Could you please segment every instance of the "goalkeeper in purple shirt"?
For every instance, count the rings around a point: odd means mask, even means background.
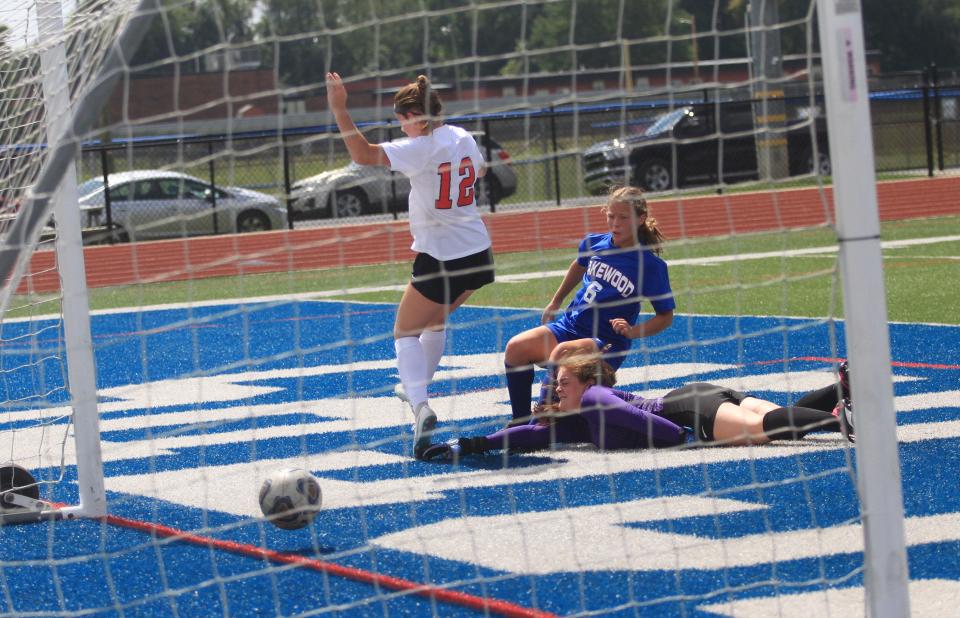
[[[530,417],[535,364],[550,366],[565,355],[603,353],[606,361],[614,368],[619,367],[631,347],[631,340],[657,334],[671,325],[675,306],[666,264],[659,256],[663,237],[654,219],[649,216],[643,192],[635,187],[614,187],[603,209],[609,229],[608,233],[587,235],[580,244],[578,257],[571,264],[563,280],[543,313],[542,325],[512,336],[505,349],[506,380],[511,402],[513,420],[511,424],[526,422]],[[652,304],[655,314],[644,321],[637,323],[644,298]],[[563,301],[580,284],[580,289],[565,310],[559,310]],[[550,390],[543,389],[541,401]],[[545,385],[552,380],[549,370]]]
[[[840,366],[840,382],[809,393],[800,399],[797,406],[786,407],[714,384],[693,382],[657,398],[647,398],[611,388],[616,380],[614,370],[596,355],[566,358],[559,362],[555,390],[559,402],[545,406],[527,425],[518,425],[484,436],[465,438],[430,446],[423,454],[424,460],[445,459],[503,449],[526,451],[545,449],[554,444],[590,443],[604,450],[649,448],[679,446],[692,437],[701,442],[729,445],[759,445],[775,440],[798,440],[813,431],[840,432],[853,441],[852,408],[849,401],[849,381],[845,362]]]

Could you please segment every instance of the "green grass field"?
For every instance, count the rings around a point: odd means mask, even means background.
[[[816,247],[837,248],[832,229],[817,229],[785,232],[669,241],[665,251],[679,313],[738,315],[779,315],[817,317],[843,315],[836,254],[790,255],[791,251]],[[94,289],[90,291],[91,308],[100,309],[317,292],[333,293],[330,298],[364,301],[398,302],[400,294],[395,286],[406,284],[410,267],[407,262],[377,265],[224,278]],[[960,324],[960,288],[954,283],[960,279],[960,239],[884,250],[889,318],[898,321]],[[564,271],[574,257],[575,247],[565,250],[501,254],[496,256],[498,276],[530,274],[520,282],[502,281],[482,289],[471,298],[470,304],[510,307],[538,308],[544,306],[560,282],[560,276],[551,273]],[[960,235],[960,216],[886,223],[881,231],[884,242]],[[688,264],[690,260],[738,255],[741,259]],[[24,307],[7,314],[13,318],[38,311],[37,307]],[[54,300],[42,307],[43,314],[57,311]],[[749,255],[770,252],[775,255],[758,260]],[[394,287],[378,291],[361,291],[360,288]],[[14,302],[13,308],[26,304]]]

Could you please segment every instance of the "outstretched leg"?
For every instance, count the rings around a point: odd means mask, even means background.
[[[800,440],[812,431],[842,431],[839,419],[830,412],[801,407],[776,407],[761,416],[732,402],[724,402],[718,409],[713,428],[713,437],[716,441],[732,445],[764,444],[772,440]]]
[[[412,284],[408,284],[400,303],[394,327],[395,347],[398,365],[398,371],[404,394],[414,413],[414,454],[419,457],[430,444],[430,437],[438,420],[428,403],[427,388],[442,355],[443,345],[438,345],[434,335],[427,335],[427,349],[424,348],[423,337],[426,332],[435,332],[443,328],[448,315],[469,297],[473,290],[465,291],[449,306],[432,301],[419,292]]]
[[[838,366],[838,382],[807,393],[796,402],[798,406],[811,408],[826,411],[834,411],[842,399],[850,400],[850,389],[849,366],[848,361],[844,360]]]

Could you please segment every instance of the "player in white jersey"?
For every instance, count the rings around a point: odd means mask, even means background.
[[[409,221],[416,256],[411,280],[402,296],[394,326],[395,346],[404,398],[408,400],[414,412],[414,453],[418,458],[429,445],[436,418],[428,403],[427,390],[445,348],[447,316],[458,307],[477,289],[494,280],[491,240],[477,208],[475,182],[486,173],[484,159],[473,137],[461,128],[445,125],[439,120],[441,101],[424,75],[399,90],[394,98],[394,113],[406,138],[382,144],[371,144],[357,129],[347,109],[347,93],[338,73],[327,73],[328,101],[352,160],[360,165],[381,165],[402,173],[410,178]]]

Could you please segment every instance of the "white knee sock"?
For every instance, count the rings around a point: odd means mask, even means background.
[[[403,388],[413,410],[417,410],[418,406],[427,400],[427,369],[425,353],[418,337],[402,337],[395,340],[395,347],[398,364],[398,371]]]
[[[424,353],[426,372],[426,380],[428,385],[432,381],[433,377],[445,350],[446,336],[446,329],[437,331],[425,330],[420,334],[419,340]]]

